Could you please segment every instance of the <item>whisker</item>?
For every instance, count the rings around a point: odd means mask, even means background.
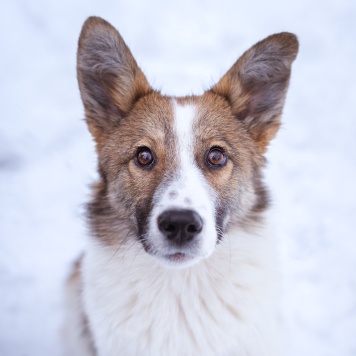
[[[128,240],[128,239],[130,232],[128,232],[125,237],[120,243],[118,246],[118,247],[114,253],[107,262],[106,265],[111,261],[121,248]]]
[[[129,269],[129,271],[130,271],[135,260],[139,253],[143,250],[143,246],[141,246],[138,250],[131,262]]]
[[[218,234],[218,240],[221,241],[226,241],[227,239],[229,246],[229,269],[231,273],[232,257],[232,253],[231,242],[229,237],[223,230],[221,226],[216,226],[217,236]]]
[[[121,256],[121,260],[122,262],[125,258],[127,253],[138,243],[139,243],[139,241],[135,239],[133,239],[132,243],[128,245],[125,246],[127,247]]]

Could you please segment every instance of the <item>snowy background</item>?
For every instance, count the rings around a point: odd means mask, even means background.
[[[76,82],[75,65],[77,39],[83,22],[90,15],[102,16],[119,29],[152,84],[167,94],[200,93],[214,83],[250,45],[270,34],[286,30],[298,34],[301,44],[300,53],[294,66],[292,80],[284,114],[284,125],[268,154],[270,164],[266,173],[274,198],[274,217],[277,232],[281,240],[282,264],[285,280],[285,293],[283,308],[289,347],[288,356],[356,356],[356,4],[355,0],[243,1],[165,1],[1,0],[0,5],[0,332],[0,356],[60,356],[60,336],[62,286],[72,261],[78,254],[84,242],[83,204],[89,195],[89,185],[96,177],[93,144],[83,121],[83,110]]]

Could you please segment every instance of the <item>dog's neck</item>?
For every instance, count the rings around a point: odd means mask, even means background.
[[[275,245],[271,234],[261,228],[255,229],[252,233],[240,229],[232,228],[224,237],[217,247],[213,255],[191,267],[183,269],[168,269],[160,264],[154,257],[147,254],[138,241],[128,241],[118,248],[103,245],[99,240],[92,239],[86,254],[83,267],[84,283],[86,291],[84,298],[96,334],[101,334],[110,325],[118,325],[117,334],[124,332],[125,342],[130,343],[130,337],[139,338],[146,347],[153,352],[159,350],[158,345],[151,345],[153,332],[162,342],[164,354],[176,355],[178,351],[169,350],[169,339],[180,338],[191,346],[195,337],[203,337],[208,341],[206,355],[215,354],[210,351],[215,350],[220,355],[225,341],[227,351],[233,339],[242,345],[247,342],[244,338],[255,336],[270,323],[274,322],[269,314],[274,315],[277,290]],[[176,324],[168,335],[164,325],[170,323]],[[215,327],[214,323],[225,324],[224,328]],[[222,334],[216,335],[210,330],[220,330]],[[256,354],[265,355],[259,350],[256,344]],[[237,325],[243,321],[241,328]],[[120,342],[113,338],[112,342]],[[102,349],[106,347],[103,342]]]

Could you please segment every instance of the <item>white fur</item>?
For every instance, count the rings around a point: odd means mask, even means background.
[[[156,258],[147,254],[138,243],[129,242],[118,252],[115,247],[104,246],[93,238],[89,245],[83,264],[84,303],[98,352],[98,356],[161,356],[211,356],[275,356],[279,355],[275,314],[277,284],[275,263],[276,258],[274,241],[269,234],[262,235],[263,231],[255,230],[250,233],[234,228],[217,247],[213,255],[189,268],[183,269],[168,269],[158,263]]]
[[[214,211],[215,193],[195,163],[194,154],[194,138],[193,125],[196,118],[196,108],[192,105],[180,105],[173,101],[174,115],[174,129],[177,140],[176,154],[179,170],[176,174],[175,178],[168,186],[163,181],[163,188],[159,187],[154,197],[154,207],[151,214],[147,239],[153,247],[155,255],[165,265],[179,267],[190,265],[195,263],[201,259],[210,256],[215,247],[217,236],[215,226],[215,216]],[[203,228],[200,234],[195,237],[195,243],[187,250],[182,251],[193,257],[187,262],[181,263],[174,263],[163,257],[169,254],[181,251],[171,245],[167,240],[160,232],[157,225],[157,218],[163,212],[171,209],[190,209],[195,211],[199,214],[203,221]]]

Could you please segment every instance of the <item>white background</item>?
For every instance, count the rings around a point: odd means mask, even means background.
[[[101,15],[119,29],[153,86],[162,89],[162,93],[179,95],[202,92],[217,80],[249,46],[270,34],[282,31],[295,32],[300,40],[300,53],[294,66],[291,84],[284,113],[284,125],[268,154],[270,164],[266,173],[274,198],[273,220],[281,243],[281,262],[285,280],[283,311],[287,332],[288,356],[356,356],[356,19],[356,4],[355,0],[243,1],[158,1],[2,0],[0,6],[0,356],[55,356],[60,354],[61,304],[64,280],[73,259],[80,253],[85,237],[84,211],[83,204],[88,200],[89,185],[96,177],[93,143],[86,129],[76,79],[75,67],[77,39],[83,22],[89,15]]]

